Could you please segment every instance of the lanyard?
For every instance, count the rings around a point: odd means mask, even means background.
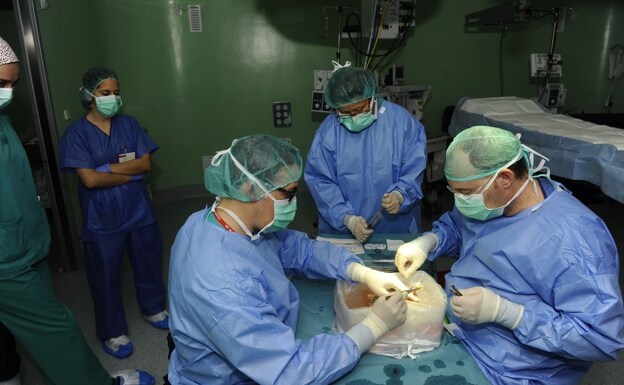
[[[231,232],[235,232],[223,219],[217,212],[217,211],[216,207],[213,211],[213,213],[217,221],[226,229]]]

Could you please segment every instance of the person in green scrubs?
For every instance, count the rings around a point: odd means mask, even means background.
[[[38,199],[29,163],[21,142],[12,127],[10,119],[4,110],[13,97],[13,89],[19,78],[19,60],[7,42],[0,38],[0,321],[11,333],[3,333],[0,344],[14,343],[12,336],[22,345],[39,367],[47,385],[154,385],[154,378],[147,373],[135,370],[127,370],[111,376],[103,367],[88,345],[73,315],[58,299],[55,295],[46,260],[50,245],[50,230],[46,214]],[[19,384],[19,374],[8,380],[7,384]],[[0,362],[0,366],[7,364]]]

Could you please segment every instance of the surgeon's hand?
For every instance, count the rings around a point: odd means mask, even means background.
[[[461,296],[454,295],[451,300],[451,308],[454,315],[463,321],[472,324],[480,324],[490,322],[494,322],[513,330],[517,327],[522,317],[524,310],[524,306],[510,301],[501,297],[489,289],[482,287],[473,287],[460,290],[462,294]]]
[[[395,255],[395,264],[399,272],[403,277],[407,278],[411,277],[414,273],[425,261],[429,252],[436,248],[438,242],[436,237],[432,233],[428,233],[400,246]]]
[[[384,334],[388,331],[396,328],[404,323],[406,319],[407,307],[406,302],[401,294],[397,292],[390,297],[382,296],[377,299],[363,321],[357,324],[347,331],[346,333],[356,344],[361,354],[367,350]]]
[[[111,173],[112,171],[110,167],[110,163],[107,163],[96,167],[95,171],[105,173]]]
[[[354,262],[349,265],[347,269],[347,273],[352,280],[358,282],[365,284],[376,296],[386,296],[390,294],[394,291],[401,291],[409,289],[400,279],[399,277],[393,274],[378,271],[364,266],[364,265]]]
[[[351,232],[355,238],[359,241],[363,243],[368,239],[373,232],[373,230],[368,228],[368,225],[366,221],[363,217],[350,215],[346,214],[344,219],[344,223]]]
[[[399,210],[404,198],[400,192],[395,190],[390,193],[384,194],[382,200],[381,204],[384,209],[390,214],[396,214]]]
[[[390,297],[382,296],[377,299],[373,305],[371,310],[363,322],[367,326],[372,330],[374,335],[378,338],[380,337],[388,331],[404,324],[406,318],[407,306],[406,302],[401,294],[397,292]]]

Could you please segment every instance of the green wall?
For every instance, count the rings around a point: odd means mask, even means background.
[[[339,4],[359,7],[360,1],[224,0],[166,1],[161,0],[56,0],[37,12],[58,130],[61,134],[82,112],[77,92],[83,72],[93,64],[113,67],[119,74],[125,113],[135,115],[161,148],[153,158],[152,188],[158,190],[187,185],[202,184],[201,157],[227,147],[233,138],[255,133],[265,133],[288,138],[306,154],[315,130],[325,115],[310,112],[313,69],[330,69],[336,53],[336,12],[327,11],[329,30],[325,30],[323,7]],[[423,121],[431,136],[439,135],[442,110],[464,96],[480,97],[500,95],[499,48],[501,41],[501,27],[484,27],[469,31],[464,26],[464,15],[502,3],[489,0],[450,0],[428,1],[416,0],[416,22],[406,46],[395,59],[395,63],[405,65],[406,84],[430,84],[433,88]],[[606,112],[603,106],[609,87],[607,73],[609,46],[624,43],[624,2],[599,0],[588,3],[579,1],[532,1],[534,8],[547,9],[556,6],[572,7],[575,12],[566,22],[565,30],[558,34],[556,52],[563,54],[563,82],[568,89],[566,112]],[[503,37],[504,95],[537,96],[538,81],[529,77],[529,53],[549,51],[552,25],[550,16],[524,24],[513,24]],[[272,122],[272,101],[292,101],[293,125],[289,128],[274,128]],[[187,4],[202,5],[203,33],[189,33]],[[617,84],[612,112],[624,112],[624,85]],[[344,38],[342,60],[353,60],[353,52]],[[73,118],[66,122],[63,117],[63,110],[69,110]]]

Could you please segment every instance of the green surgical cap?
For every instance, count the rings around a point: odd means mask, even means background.
[[[251,135],[233,141],[231,146],[228,150],[218,151],[212,161],[211,165],[205,169],[204,175],[205,187],[211,193],[217,196],[230,198],[245,202],[253,202],[262,198],[267,194],[257,184],[262,184],[265,189],[270,192],[299,180],[303,170],[301,157],[298,149],[289,143],[282,139],[268,135]]]
[[[82,82],[82,86],[80,89],[80,95],[83,107],[88,110],[90,109],[94,91],[102,82],[108,79],[114,79],[119,81],[117,74],[113,70],[101,66],[88,69],[83,76]]]
[[[499,169],[515,159],[519,159],[524,153],[519,139],[509,131],[489,126],[475,126],[462,131],[453,139],[446,152],[446,158],[444,170],[446,178],[453,181],[467,181],[479,179],[496,173]]]
[[[324,92],[324,98],[327,105],[331,108],[337,109],[363,100],[372,98],[377,92],[377,82],[375,76],[371,71],[361,68],[348,66],[344,66],[335,70],[329,80]]]

